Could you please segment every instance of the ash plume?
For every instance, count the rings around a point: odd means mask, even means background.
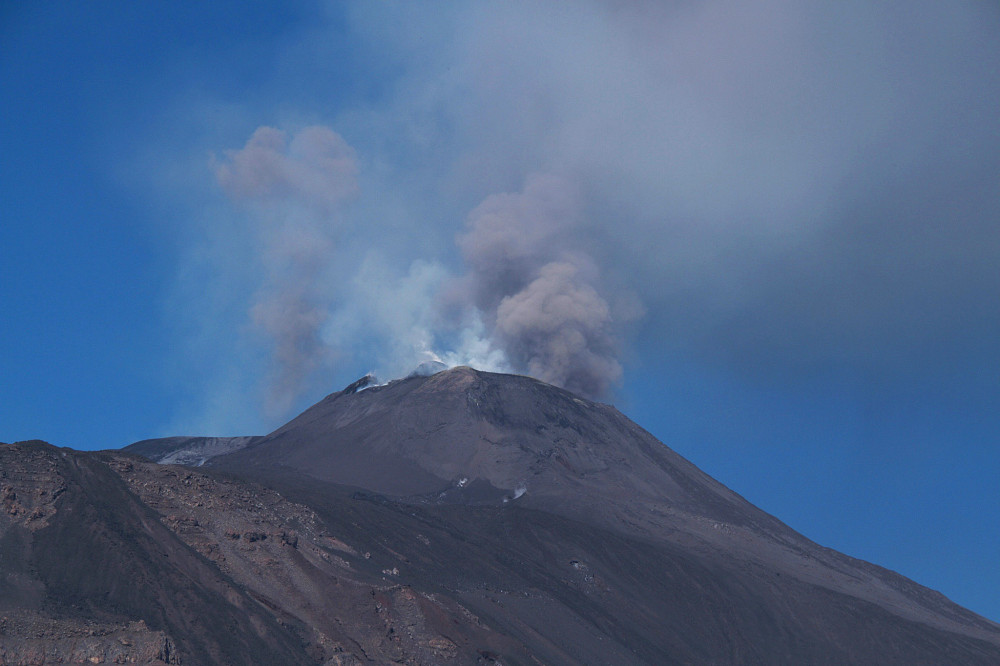
[[[551,175],[530,175],[521,193],[494,194],[488,197],[467,216],[467,230],[458,236],[457,243],[470,272],[467,277],[471,297],[475,305],[485,312],[493,313],[503,299],[522,290],[534,277],[539,267],[566,251],[568,242],[581,214],[575,190],[567,181]]]
[[[577,190],[567,181],[556,176],[536,174],[529,177],[522,193],[492,195],[469,214],[466,231],[457,241],[470,272],[464,278],[465,294],[482,315],[492,345],[504,352],[512,368],[587,396],[605,396],[622,377],[622,368],[616,357],[618,346],[609,304],[599,292],[599,272],[590,256],[574,246],[582,213]]]
[[[304,209],[312,213],[318,223],[334,214],[343,202],[357,194],[357,168],[355,152],[337,133],[323,126],[306,127],[295,134],[289,143],[286,132],[263,125],[257,129],[242,149],[226,151],[224,161],[216,165],[216,176],[219,183],[234,201],[253,204],[287,218],[288,207]]]
[[[622,377],[622,368],[616,358],[617,344],[611,330],[611,308],[592,286],[582,279],[580,269],[572,263],[555,261],[544,265],[537,272],[537,277],[522,290],[502,300],[496,312],[495,337],[516,367],[523,368],[532,376],[587,396],[604,396]]]
[[[298,131],[289,141],[286,133],[271,127],[259,127],[241,150],[228,151],[215,168],[216,180],[230,198],[245,209],[249,228],[261,266],[262,282],[248,311],[254,327],[270,340],[273,350],[267,403],[269,411],[279,414],[285,411],[300,392],[309,375],[321,365],[330,352],[319,336],[321,326],[328,317],[328,300],[320,288],[320,278],[332,258],[343,204],[357,194],[357,165],[354,151],[335,131],[315,125]]]

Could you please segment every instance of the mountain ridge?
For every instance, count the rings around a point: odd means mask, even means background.
[[[0,643],[9,660],[115,654],[125,660],[144,654],[148,663],[246,663],[248,646],[270,655],[266,663],[549,664],[746,664],[773,663],[860,664],[1000,663],[1000,626],[893,572],[815,544],[698,469],[611,406],[589,401],[531,378],[457,369],[334,392],[268,435],[243,438],[176,438],[145,440],[122,450],[84,453],[38,444],[0,445],[0,553],[7,577],[0,579],[0,612],[17,621],[0,626]],[[238,636],[184,635],[201,607],[242,624]],[[96,554],[110,544],[125,554],[111,560],[128,576],[88,575],[80,562],[111,572]],[[68,652],[84,622],[102,620],[93,652]],[[53,639],[38,641],[30,628],[49,621]],[[63,562],[73,552],[92,553],[78,563]],[[161,596],[192,600],[164,607]],[[194,465],[158,464],[156,460],[190,460]],[[80,571],[78,583],[57,572]],[[102,482],[118,500],[101,497]],[[129,603],[87,602],[89,596]]]
[[[246,471],[248,467],[284,465],[325,481],[356,485],[402,499],[452,488],[456,479],[483,479],[509,496],[520,483],[527,487],[519,503],[660,542],[680,539],[697,548],[722,548],[737,554],[736,561],[780,563],[786,573],[839,592],[849,592],[944,629],[956,626],[934,614],[958,619],[965,631],[967,619],[980,628],[999,628],[974,621],[942,595],[919,592],[920,606],[933,611],[931,615],[909,606],[900,596],[925,589],[895,573],[815,544],[702,472],[611,406],[593,402],[529,377],[482,372],[460,366],[428,377],[413,377],[354,393],[335,392],[248,448],[213,459],[210,464],[231,471]],[[448,419],[444,419],[427,405],[428,394]],[[396,421],[386,424],[384,413],[392,411]],[[399,460],[418,459],[423,464],[403,465]]]

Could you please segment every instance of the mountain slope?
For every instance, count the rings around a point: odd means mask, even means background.
[[[528,378],[458,369],[374,386],[358,383],[331,395],[268,436],[241,439],[175,438],[147,441],[124,450],[85,454],[32,443],[0,447],[3,512],[0,516],[0,646],[15,663],[41,654],[79,660],[145,659],[148,663],[402,664],[1000,664],[1000,627],[902,576],[814,544],[716,482],[612,408]],[[132,454],[138,450],[157,460],[190,459],[199,467],[158,464]],[[134,647],[123,655],[121,639]]]
[[[306,657],[298,638],[261,610],[247,594],[189,548],[158,520],[159,516],[128,490],[120,477],[94,455],[58,449],[41,442],[0,446],[0,476],[5,508],[0,515],[0,559],[4,576],[0,589],[0,608],[11,622],[0,636],[7,663],[31,663],[31,649],[47,657],[38,662],[53,663],[59,657],[74,661],[75,645],[65,646],[70,654],[52,654],[51,645],[24,645],[17,630],[47,625],[59,637],[85,628],[91,636],[125,632],[125,646],[132,642],[149,643],[149,630],[156,634],[148,647],[153,647],[152,660],[172,663],[172,653],[200,657],[184,663],[286,663]],[[15,642],[29,654],[15,652]],[[138,620],[140,628],[127,628]]]
[[[981,638],[997,636],[998,627],[897,574],[816,545],[718,483],[608,405],[591,402],[531,378],[457,368],[428,377],[415,377],[358,392],[334,393],[282,427],[243,450],[211,460],[209,464],[240,473],[282,469],[332,483],[362,487],[409,503],[474,502],[511,503],[564,516],[639,539],[682,547],[733,570],[758,570],[859,598],[908,619]]]
[[[215,458],[211,464],[265,466],[280,465],[328,481],[355,485],[386,494],[406,496],[443,492],[464,479],[487,482],[510,500],[523,488],[528,502],[546,506],[577,506],[582,498],[596,507],[595,495],[617,508],[640,502],[667,503],[673,510],[690,510],[734,523],[770,519],[677,455],[610,406],[588,401],[528,377],[483,373],[462,367],[428,377],[415,377],[362,391],[333,393],[284,426],[232,455]]]

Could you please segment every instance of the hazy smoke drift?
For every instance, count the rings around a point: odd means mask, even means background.
[[[272,341],[274,352],[268,406],[275,414],[285,411],[301,391],[309,374],[330,354],[319,338],[320,328],[328,317],[327,304],[320,289],[321,277],[332,256],[342,205],[357,193],[355,152],[338,134],[324,127],[309,127],[299,131],[289,143],[284,132],[268,127],[259,127],[240,151],[228,151],[214,169],[219,183],[232,200],[248,209],[251,233],[263,264],[263,283],[256,294],[249,312],[254,325]]]
[[[218,181],[249,213],[247,231],[264,259],[243,269],[260,285],[253,314],[257,329],[274,342],[275,394],[291,394],[316,365],[347,356],[354,368],[400,377],[432,350],[445,362],[527,372],[585,393],[600,394],[621,375],[615,344],[631,313],[621,288],[634,289],[650,313],[636,340],[643,355],[680,356],[754,380],[818,376],[950,373],[956,358],[972,368],[993,367],[999,359],[996,258],[999,254],[997,168],[1000,91],[995,3],[857,3],[708,1],[699,3],[595,2],[567,9],[556,3],[442,3],[413,10],[409,3],[354,3],[349,13],[361,48],[346,66],[381,81],[379,98],[355,97],[317,65],[325,42],[343,39],[342,28],[308,30],[309,43],[288,44],[281,61],[318,87],[305,116],[323,109],[373,165],[346,227],[336,221],[356,187],[354,154],[335,133],[318,127],[287,136],[267,127],[217,165]],[[244,251],[248,239],[226,237],[219,245]],[[458,231],[458,264],[445,264]],[[268,89],[275,100],[293,88],[284,85]]]
[[[597,291],[598,271],[591,258],[571,243],[581,214],[576,191],[566,180],[547,175],[532,175],[521,193],[492,195],[468,215],[468,231],[457,240],[469,270],[461,291],[483,315],[492,343],[504,351],[513,367],[540,379],[589,396],[602,396],[621,379],[622,369],[615,356],[617,347],[609,304]]]
[[[330,359],[334,348],[353,346],[350,340],[335,345],[330,326],[357,335],[372,335],[388,348],[427,354],[445,331],[437,329],[433,295],[423,296],[424,289],[438,290],[449,281],[434,277],[445,272],[439,264],[417,262],[407,279],[394,280],[370,274],[364,260],[358,270],[359,293],[334,294],[324,287],[333,258],[344,203],[357,192],[355,153],[337,133],[322,127],[305,128],[290,140],[279,130],[261,126],[241,150],[228,152],[216,168],[217,180],[232,200],[246,208],[264,279],[249,310],[252,323],[272,341],[273,363],[268,405],[275,414],[286,410],[305,387],[310,374]],[[468,215],[466,230],[456,238],[468,271],[463,277],[451,282],[451,304],[463,313],[456,348],[439,353],[449,364],[485,362],[484,369],[512,369],[589,396],[604,396],[622,375],[609,303],[600,295],[599,273],[593,260],[576,243],[582,214],[577,190],[562,177],[530,175],[521,193],[490,195]],[[361,316],[360,326],[345,325]],[[420,359],[413,357],[408,372]]]

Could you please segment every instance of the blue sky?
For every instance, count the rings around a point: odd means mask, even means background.
[[[388,378],[429,357],[530,373],[606,399],[722,482],[823,545],[890,567],[1000,621],[1000,500],[1000,117],[1000,10],[986,2],[831,3],[776,0],[751,5],[714,0],[703,3],[584,3],[568,13],[542,4],[246,3],[2,3],[0,12],[0,440],[39,439],[83,449],[111,448],[163,434],[259,434],[371,369]]]

